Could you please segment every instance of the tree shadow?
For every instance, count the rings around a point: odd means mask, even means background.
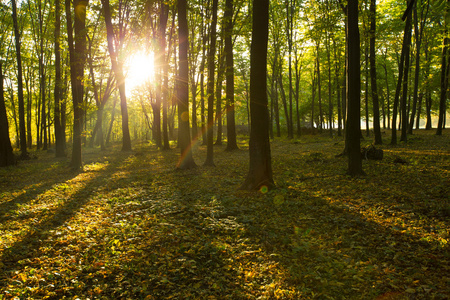
[[[90,198],[96,191],[97,187],[102,185],[109,178],[104,175],[113,172],[116,167],[109,164],[102,170],[89,170],[81,173],[73,172],[66,172],[67,167],[60,167],[57,174],[61,174],[57,182],[53,181],[54,177],[49,176],[39,188],[29,191],[21,197],[16,198],[3,205],[3,209],[13,209],[27,202],[31,201],[46,191],[51,189],[55,184],[62,183],[66,183],[72,180],[76,180],[81,187],[66,199],[59,199],[56,208],[45,209],[40,214],[36,214],[35,218],[36,222],[29,227],[28,231],[18,238],[18,240],[8,247],[4,249],[0,257],[0,264],[3,270],[2,275],[0,275],[0,288],[5,288],[7,283],[7,278],[11,278],[15,271],[21,268],[21,262],[35,258],[39,260],[39,255],[42,247],[47,247],[48,239],[54,234],[54,230],[64,225],[67,221],[71,219],[89,202]],[[40,177],[45,178],[47,173],[55,170],[51,168],[41,172]],[[14,216],[7,216],[3,215],[3,221],[14,219]]]

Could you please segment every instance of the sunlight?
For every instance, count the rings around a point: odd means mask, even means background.
[[[147,54],[141,51],[132,55],[129,62],[128,67],[126,71],[126,88],[127,96],[130,96],[133,91],[140,87],[147,82],[151,82],[154,78],[154,60],[153,53]]]

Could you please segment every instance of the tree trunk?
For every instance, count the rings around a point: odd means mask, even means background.
[[[332,127],[333,122],[332,117],[333,113],[332,96],[332,88],[331,71],[331,67],[330,40],[329,33],[327,33],[326,44],[327,57],[328,67],[328,103],[329,105],[328,110],[329,108],[328,115],[329,131],[331,138],[333,135]]]
[[[250,82],[250,100],[251,125],[249,149],[250,160],[249,165],[249,172],[245,180],[240,189],[253,190],[259,190],[262,192],[266,192],[274,186],[272,170],[269,134],[269,117],[267,91],[267,51],[268,35],[269,13],[269,0],[253,0],[252,40],[250,58],[251,69]]]
[[[55,76],[54,99],[54,117],[55,151],[55,157],[66,157],[63,140],[65,137],[63,133],[63,129],[61,123],[61,96],[62,86],[61,63],[60,36],[61,29],[60,10],[60,0],[55,0],[55,42],[54,46],[55,52]]]
[[[113,43],[115,36],[112,23],[111,16],[110,5],[109,0],[102,0],[103,13],[104,15],[107,33],[108,49],[110,56],[112,68],[114,72],[119,90],[119,94],[121,103],[122,125],[122,135],[123,133],[122,142],[122,151],[131,151],[131,140],[129,131],[128,118],[128,112],[125,85],[125,78],[123,72],[123,67],[122,63],[118,59],[118,53],[119,49],[115,49]]]
[[[310,124],[312,131],[314,128],[314,111],[315,113],[314,106],[315,99],[316,81],[316,70],[313,71],[312,86],[312,91],[311,108],[311,121],[310,119],[311,124]]]
[[[293,97],[292,74],[292,54],[293,32],[293,17],[292,8],[293,10],[292,4],[290,0],[285,0],[286,10],[286,27],[288,46],[288,58],[289,80],[289,113],[287,119],[288,138],[292,139],[294,137],[293,130]]]
[[[322,133],[323,126],[324,122],[323,119],[322,106],[321,87],[320,65],[320,60],[319,43],[317,40],[317,44],[316,48],[317,48],[316,56],[317,78],[318,97],[319,113],[319,132]]]
[[[370,50],[369,48],[370,56],[370,68],[371,86],[373,106],[373,123],[375,139],[375,145],[381,145],[382,141],[380,124],[379,101],[377,83],[377,78],[375,49],[376,27],[376,0],[371,0],[370,5],[370,15],[371,19],[370,28]]]
[[[28,159],[29,155],[27,151],[26,131],[25,116],[25,111],[23,89],[22,62],[21,53],[20,36],[18,23],[17,18],[17,11],[16,0],[11,0],[12,9],[12,13],[14,29],[15,41],[17,64],[18,98],[19,104],[19,117],[20,139],[20,148],[21,152],[20,159]]]
[[[225,26],[225,43],[226,71],[226,90],[227,134],[227,144],[226,151],[232,151],[238,149],[237,143],[235,121],[235,109],[234,86],[234,59],[232,42],[233,22],[233,0],[226,0],[224,16],[226,25]]]
[[[15,164],[15,157],[14,157],[9,135],[9,128],[7,115],[4,97],[3,76],[2,67],[2,63],[0,60],[0,167],[3,167]]]
[[[360,72],[360,40],[358,24],[358,0],[348,0],[348,33],[347,37],[348,49],[348,68],[347,87],[348,107],[346,132],[348,156],[348,175],[355,176],[363,175],[361,155],[360,154],[360,137],[361,133],[360,128],[360,96],[361,91]]]
[[[448,30],[447,28],[448,24],[446,20],[444,22],[444,36],[442,52],[441,71],[440,85],[441,89],[440,94],[439,115],[437,128],[436,135],[442,135],[442,131],[444,127],[445,114],[446,110],[446,105],[448,90],[449,72],[448,68],[449,68],[448,64],[449,58],[449,50],[450,40],[448,36]],[[447,13],[446,11],[447,17],[450,12],[450,0],[447,0]]]
[[[207,155],[206,160],[204,164],[206,166],[214,166],[213,157],[213,136],[214,114],[214,85],[215,65],[216,39],[217,12],[218,0],[213,0],[212,15],[212,21],[210,31],[210,46],[208,56],[208,75],[207,90],[208,100],[207,123],[206,133],[207,147]]]
[[[188,82],[189,78],[188,59],[188,26],[186,14],[187,14],[187,0],[178,0],[177,6],[178,12],[178,28],[179,50],[179,70],[177,86],[178,113],[179,135],[179,144],[181,151],[181,156],[177,166],[178,169],[190,169],[196,167],[192,154],[189,120],[189,89]]]
[[[225,70],[225,56],[223,44],[222,42],[221,44],[218,56],[219,58],[217,75],[216,88],[216,115],[215,119],[217,122],[217,129],[216,140],[215,145],[222,145],[223,132],[222,103],[222,94],[223,82]]]
[[[402,124],[401,129],[401,136],[400,141],[407,142],[408,117],[407,112],[407,107],[408,85],[408,80],[410,65],[410,57],[411,35],[411,11],[407,16],[405,28],[406,44],[404,45],[405,55],[405,62],[403,80],[403,85],[401,107],[401,120]]]
[[[46,121],[47,116],[46,107],[46,81],[44,67],[44,43],[43,18],[42,5],[40,0],[38,2],[38,8],[39,30],[39,44],[38,63],[39,67],[40,89],[40,95],[42,108],[41,113],[42,113],[41,122],[41,137],[43,137],[43,150],[47,150],[47,125]]]
[[[169,123],[168,117],[169,95],[169,66],[171,53],[172,39],[175,28],[175,12],[173,12],[172,22],[169,37],[169,45],[166,58],[164,64],[164,77],[163,100],[163,144],[164,142],[163,150],[169,150],[170,148],[168,129]]]
[[[397,124],[398,107],[400,94],[404,69],[405,54],[406,55],[405,51],[407,40],[407,26],[405,26],[405,32],[403,42],[402,50],[400,58],[399,67],[399,73],[398,78],[395,95],[394,101],[394,105],[392,115],[392,128],[391,141],[391,145],[396,145],[397,143]]]
[[[367,44],[367,41],[365,40],[364,58],[365,64],[364,70],[365,76],[365,98],[364,96],[365,104],[365,118],[366,136],[368,137],[370,136],[369,125],[370,120],[369,117],[369,89],[368,85],[369,81],[369,66],[368,68],[369,60],[369,48]]]
[[[73,3],[73,9],[75,13],[74,30],[74,39],[72,36],[72,24],[70,8],[70,0],[66,0],[67,30],[68,30],[71,74],[72,87],[73,109],[74,113],[73,120],[73,142],[71,166],[74,169],[82,169],[82,139],[81,135],[82,131],[83,107],[83,84],[82,80],[84,73],[84,68],[86,57],[86,31],[85,27],[86,15],[86,10],[89,1],[79,0],[75,0]]]

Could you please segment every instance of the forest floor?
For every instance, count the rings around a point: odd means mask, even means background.
[[[450,299],[450,139],[446,130],[443,136],[435,136],[433,132],[420,131],[409,137],[408,143],[391,146],[389,137],[384,135],[384,159],[379,161],[363,160],[364,177],[352,178],[346,175],[347,158],[335,156],[343,151],[343,138],[323,136],[303,136],[295,140],[277,139],[272,142],[272,161],[277,189],[267,193],[238,191],[248,170],[248,140],[240,139],[240,150],[230,153],[222,146],[215,146],[215,167],[202,167],[207,149],[200,145],[193,153],[199,168],[183,171],[174,169],[179,155],[179,150],[160,151],[147,143],[135,144],[133,152],[124,153],[115,148],[103,152],[98,149],[84,149],[84,172],[72,172],[68,167],[69,159],[56,159],[52,153],[35,152],[39,159],[20,162],[17,166],[0,169],[0,299]],[[367,139],[362,145],[371,145]]]

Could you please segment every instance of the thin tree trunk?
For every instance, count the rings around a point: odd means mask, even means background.
[[[103,9],[103,12],[105,20],[107,33],[108,49],[110,56],[112,68],[115,74],[116,80],[118,86],[121,103],[122,125],[122,135],[123,133],[122,142],[122,151],[132,151],[131,143],[131,139],[129,131],[128,118],[128,112],[125,85],[125,78],[123,72],[123,68],[122,64],[118,59],[118,53],[119,49],[115,49],[113,43],[115,36],[112,23],[111,16],[110,5],[109,0],[101,0]]]
[[[405,54],[405,63],[403,81],[403,92],[401,104],[401,120],[402,124],[401,129],[401,136],[400,141],[407,142],[408,119],[407,110],[407,104],[408,84],[408,80],[410,65],[410,56],[411,34],[411,13],[409,13],[406,20],[406,26],[405,33],[406,37]]]
[[[17,18],[17,11],[16,0],[11,0],[12,10],[13,23],[14,27],[15,43],[17,63],[18,98],[19,104],[19,117],[20,139],[20,148],[21,152],[20,159],[28,159],[29,155],[27,151],[26,131],[25,116],[25,111],[23,89],[22,62],[21,54],[20,37],[19,28]]]
[[[440,85],[441,89],[440,94],[439,115],[437,128],[436,135],[442,135],[442,131],[444,127],[444,123],[446,110],[446,104],[448,92],[449,70],[448,71],[449,51],[450,39],[448,38],[447,19],[444,22],[444,36],[442,52],[441,74]],[[447,10],[446,14],[448,15],[450,12],[450,0],[447,0]]]
[[[379,101],[377,83],[376,59],[375,52],[376,25],[376,0],[371,0],[370,5],[370,14],[371,18],[370,25],[370,50],[369,48],[370,56],[370,68],[371,86],[373,106],[373,123],[375,139],[375,145],[381,145],[382,141],[380,124]]]
[[[212,19],[210,35],[210,45],[208,57],[208,82],[207,86],[208,102],[207,125],[206,133],[207,139],[207,155],[206,160],[204,164],[206,166],[214,166],[213,155],[213,135],[214,113],[214,86],[215,64],[214,62],[216,49],[216,34],[217,16],[218,0],[213,0],[212,15]]]
[[[224,17],[226,25],[225,26],[225,45],[226,67],[226,101],[227,123],[227,144],[226,151],[232,151],[238,149],[236,136],[235,115],[234,81],[234,59],[232,43],[233,21],[233,0],[226,0]]]
[[[317,48],[316,56],[317,78],[318,95],[319,115],[319,132],[322,133],[322,132],[324,121],[323,122],[322,104],[321,89],[320,62],[319,41],[317,44],[316,48]]]
[[[405,34],[404,34],[402,50],[400,58],[399,67],[399,72],[396,90],[394,101],[394,104],[392,116],[392,126],[391,145],[396,145],[397,143],[397,122],[398,108],[400,93],[402,85],[403,74],[404,70],[404,64],[406,52],[407,34],[408,23],[405,26]]]
[[[55,151],[55,157],[65,157],[65,152],[64,145],[63,141],[64,137],[62,130],[61,121],[61,96],[62,84],[61,65],[60,34],[61,30],[60,9],[60,0],[55,0],[55,42],[54,46],[55,52],[55,76],[54,99],[54,117]]]

